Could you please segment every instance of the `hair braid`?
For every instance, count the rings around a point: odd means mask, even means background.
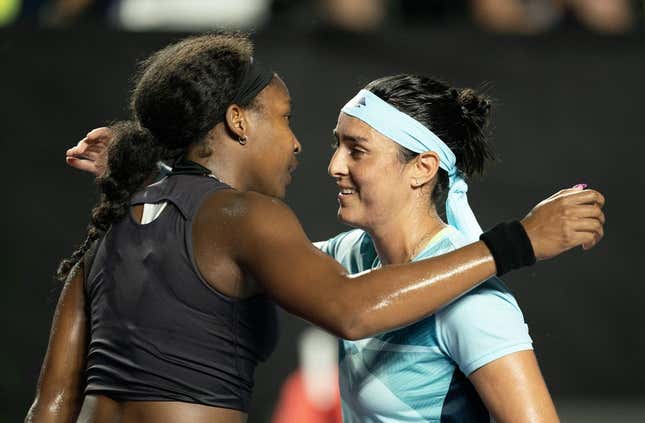
[[[65,280],[71,270],[82,258],[91,247],[92,243],[106,233],[110,226],[124,217],[129,211],[129,201],[132,196],[156,170],[156,164],[162,157],[162,148],[154,139],[151,133],[134,122],[119,122],[110,127],[114,135],[114,140],[108,149],[108,168],[104,176],[97,179],[97,183],[101,194],[98,204],[92,209],[90,222],[86,239],[71,257],[62,261],[57,272],[57,277],[61,280]]]
[[[131,196],[155,173],[158,160],[173,159],[186,152],[189,147],[203,142],[208,132],[224,118],[226,110],[234,96],[244,70],[251,60],[253,45],[246,35],[237,33],[219,33],[188,38],[164,48],[142,62],[130,103],[134,121],[117,123],[111,127],[115,137],[108,151],[108,164],[106,174],[97,180],[100,191],[100,200],[92,211],[87,237],[81,246],[69,258],[62,261],[57,272],[58,279],[65,280],[74,266],[80,261],[95,241],[105,234],[111,226],[129,213]],[[254,107],[252,103],[244,106]]]

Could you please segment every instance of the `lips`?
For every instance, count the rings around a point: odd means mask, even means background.
[[[347,197],[353,195],[357,193],[357,189],[353,186],[345,185],[338,184],[339,190],[338,196],[341,197]]]
[[[294,173],[297,168],[299,163],[298,162],[296,159],[295,161],[290,164],[288,168],[288,170],[290,174]]]

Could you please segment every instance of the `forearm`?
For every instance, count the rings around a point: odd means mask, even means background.
[[[69,350],[65,352],[54,349],[48,351],[45,358],[41,375],[36,391],[36,395],[25,419],[26,422],[43,423],[71,422],[76,420],[81,408],[84,396],[85,381],[84,376],[85,363],[84,359],[85,349],[77,347],[77,351],[73,350],[74,346],[68,344]]]
[[[82,405],[83,394],[81,390],[73,388],[71,389],[61,389],[56,392],[38,393],[25,418],[25,423],[63,423],[76,421]]]
[[[566,205],[572,203],[574,212],[580,203],[587,204],[599,195],[592,193],[580,195],[566,191],[560,196],[541,203],[521,224],[525,226],[533,254],[520,254],[520,258],[531,258],[530,262],[517,261],[514,252],[518,245],[514,237],[503,236],[492,243],[497,252],[495,260],[486,244],[479,241],[442,256],[403,265],[389,266],[364,274],[349,276],[346,269],[311,244],[291,210],[275,200],[248,193],[231,197],[231,208],[246,212],[236,214],[238,220],[226,227],[236,228],[236,232],[230,235],[231,255],[239,266],[253,275],[283,308],[318,325],[343,338],[355,339],[407,325],[431,314],[497,273],[496,260],[505,265],[499,268],[510,270],[534,263],[534,258],[552,257],[577,245],[596,242],[602,234],[602,215],[598,207],[591,207],[598,216],[592,223],[597,228],[589,232],[579,232],[575,222],[559,218],[573,213]],[[231,217],[221,211],[228,209],[213,201],[213,212],[208,214],[216,222],[225,221]],[[580,206],[585,214],[589,206]]]
[[[342,306],[341,316],[351,316],[346,321],[343,336],[349,339],[358,339],[407,325],[434,313],[439,309],[475,287],[495,274],[496,270],[494,261],[487,247],[481,241],[444,255],[405,265],[388,266],[365,274],[349,276],[352,280],[342,285],[340,298],[348,299]]]
[[[84,374],[86,366],[88,324],[85,312],[85,303],[83,287],[83,270],[79,264],[70,273],[69,278],[62,290],[53,320],[48,348],[44,358],[36,391],[36,397],[25,418],[25,422],[43,422],[50,423],[75,421],[82,405],[85,382]]]

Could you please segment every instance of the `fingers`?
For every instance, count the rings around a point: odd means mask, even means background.
[[[580,246],[585,250],[589,250],[594,247],[598,244],[599,240],[593,233],[589,232],[579,232],[576,241],[576,245]]]
[[[112,136],[112,131],[107,127],[100,127],[92,130],[86,135],[86,137],[89,143],[94,143],[111,138]]]
[[[576,219],[573,224],[574,230],[577,232],[591,232],[596,234],[601,237],[604,235],[604,231],[603,226],[598,219],[590,218],[583,218],[581,219]]]
[[[575,241],[578,245],[582,245],[584,250],[588,250],[594,247],[604,236],[604,228],[599,219],[593,218],[582,218],[577,220],[572,224],[575,231]]]
[[[112,137],[112,131],[107,127],[101,127],[92,130],[82,139],[78,142],[76,146],[72,147],[66,151],[66,156],[74,156],[94,160],[104,152]]]
[[[575,185],[571,188],[563,189],[559,191],[547,198],[547,200],[549,199],[553,199],[557,197],[573,193],[579,192],[582,190],[586,189],[588,185],[586,184],[579,184]]]
[[[102,155],[103,149],[92,146],[88,146],[82,139],[77,146],[71,148],[66,151],[66,157],[74,157],[87,160],[95,161]]]
[[[590,218],[597,219],[603,226],[606,220],[605,215],[602,210],[598,205],[589,205],[583,204],[571,208],[569,212],[569,216],[577,218]]]
[[[567,216],[576,218],[573,224],[577,239],[575,241],[586,250],[593,248],[604,236],[604,226],[606,219],[602,209],[605,203],[605,198],[600,192],[590,189],[584,189],[585,185],[578,185],[570,189],[562,190],[560,194],[567,210],[566,214]]]
[[[582,190],[574,188],[561,191],[553,197],[558,197],[567,204],[596,204],[600,207],[603,207],[605,203],[605,199],[603,195],[599,192],[595,190],[591,189],[586,189]]]
[[[66,156],[81,156],[85,151],[88,148],[87,137],[85,137],[78,142],[76,146],[72,147],[66,151]]]
[[[72,147],[66,151],[66,156],[80,156],[85,154],[88,152],[101,153],[105,148],[104,144],[106,143],[107,139],[102,139],[90,138],[86,137],[78,142],[76,146]]]
[[[67,156],[66,159],[67,164],[72,167],[77,169],[95,174],[97,173],[95,162],[83,159],[78,158],[73,156]]]
[[[596,204],[600,207],[603,207],[605,204],[605,199],[603,195],[599,192],[592,189],[587,189],[589,190],[584,190],[569,196],[569,199],[574,201],[578,204]]]

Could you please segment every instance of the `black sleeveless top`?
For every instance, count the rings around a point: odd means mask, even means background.
[[[253,375],[257,363],[266,359],[274,349],[277,338],[277,324],[275,306],[266,296],[261,295],[242,300],[230,298],[216,291],[204,280],[196,266],[192,248],[192,222],[203,200],[215,192],[229,187],[211,177],[186,174],[168,176],[135,195],[130,204],[169,202],[160,216],[148,224],[138,224],[130,215],[112,226],[100,242],[86,281],[85,289],[91,322],[91,336],[88,353],[86,394],[100,394],[119,400],[181,401],[247,411],[253,387]]]

